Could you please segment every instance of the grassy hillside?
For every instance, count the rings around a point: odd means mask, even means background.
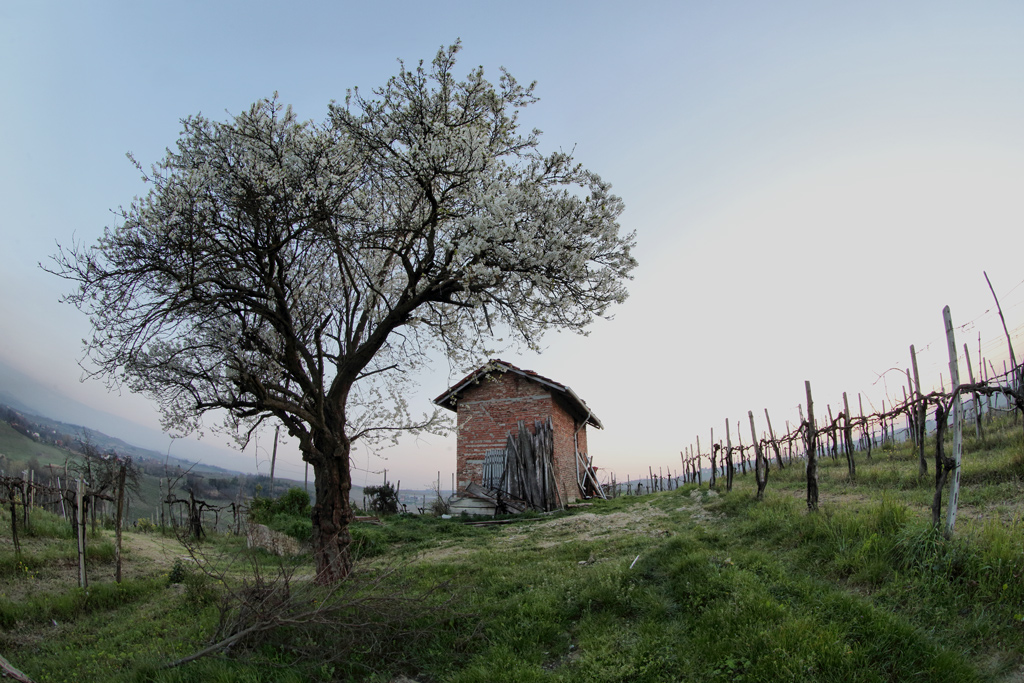
[[[0,453],[5,457],[1,466],[11,477],[15,475],[26,467],[28,463],[34,460],[43,466],[50,464],[63,465],[68,454],[66,450],[50,445],[34,441],[13,429],[10,425],[5,422],[0,421]]]
[[[36,680],[209,681],[393,680],[399,673],[418,681],[1015,681],[1024,676],[1024,441],[1018,421],[965,446],[961,515],[950,541],[929,526],[932,478],[917,479],[915,454],[906,446],[876,450],[871,461],[859,456],[856,482],[848,481],[845,462],[821,461],[821,511],[807,513],[800,464],[770,474],[765,501],[755,502],[753,476],[739,477],[732,493],[692,487],[641,497],[624,497],[565,513],[526,516],[506,525],[473,528],[450,519],[391,517],[381,526],[357,525],[352,533],[361,559],[354,580],[332,595],[310,586],[311,563],[304,555],[283,569],[290,578],[284,592],[276,559],[259,554],[259,579],[248,561],[229,563],[242,550],[240,538],[214,536],[201,546],[220,578],[200,573],[171,537],[130,533],[125,587],[112,586],[108,531],[93,540],[92,586],[87,597],[75,589],[68,539],[59,537],[58,523],[29,540],[20,562],[11,553],[7,518],[0,516],[0,652]],[[295,617],[288,625],[235,642],[226,653],[169,669],[158,667],[226,636],[217,625],[248,624],[261,609],[266,618]],[[246,600],[242,610],[223,596]]]

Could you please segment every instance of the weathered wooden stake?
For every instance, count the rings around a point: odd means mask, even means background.
[[[982,435],[982,420],[980,406],[980,398],[977,391],[973,391],[973,397],[974,419],[976,430],[976,437],[980,442]],[[966,365],[967,365],[970,383],[973,385],[975,382],[967,344],[965,342],[963,346],[965,353]]]
[[[927,406],[922,393],[915,348],[914,345],[910,345],[910,351],[912,363],[915,397],[917,409],[917,436],[919,459],[919,477],[923,477],[927,475],[927,462],[925,456],[925,438],[927,415]]]
[[[731,436],[728,417],[726,420],[726,452],[725,456],[726,462],[726,491],[731,492],[732,488],[734,471],[732,455]]]
[[[711,460],[711,477],[709,483],[709,488],[712,489],[716,488],[716,477],[717,459],[716,446],[714,438],[713,426],[710,431],[711,438],[710,442],[711,454],[710,456]]]
[[[953,453],[954,467],[949,500],[945,534],[950,537],[954,529],[957,513],[961,472],[962,450],[962,408],[960,395],[957,391],[960,383],[959,379],[956,348],[950,310],[949,306],[945,306],[943,311],[949,354],[949,364],[951,376],[952,391],[956,394],[954,400],[954,434]]]
[[[851,482],[855,479],[855,474],[854,445],[852,439],[852,423],[850,417],[850,411],[846,392],[843,392],[844,413],[845,423],[844,431],[845,449],[848,465],[848,471]]]
[[[998,314],[1002,323],[1008,344],[1011,364],[1011,369],[1014,375],[1011,379],[1011,387],[1015,386],[1019,390],[1024,384],[1024,372],[1019,371],[1016,360],[1011,340],[1001,308],[993,287],[985,271],[982,272],[984,276],[996,303]]]
[[[818,485],[816,451],[816,430],[814,424],[812,395],[810,382],[805,380],[805,385],[808,413],[806,425],[807,455],[807,501],[808,509],[813,512],[818,511]]]
[[[117,502],[115,522],[115,579],[116,583],[121,583],[122,577],[122,563],[121,559],[122,543],[122,534],[124,503],[124,494],[126,479],[127,464],[122,462],[119,469],[117,487]]]
[[[87,582],[85,558],[86,528],[86,521],[84,511],[84,482],[80,477],[77,481],[76,501],[77,513],[77,529],[76,529],[78,544],[79,574],[79,586],[83,589],[87,587]]]
[[[764,492],[767,482],[767,462],[762,452],[758,439],[752,411],[748,411],[748,416],[750,424],[753,444],[755,451],[755,477],[757,485],[756,500],[761,501],[764,497]]]
[[[768,432],[775,455],[779,471],[784,467],[780,449],[772,428],[769,414],[766,407],[764,410],[768,428]]]

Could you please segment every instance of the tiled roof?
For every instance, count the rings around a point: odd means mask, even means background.
[[[586,404],[570,387],[530,370],[521,369],[510,363],[499,359],[491,359],[485,364],[469,374],[432,401],[442,407],[455,411],[458,395],[470,386],[477,383],[486,376],[494,372],[512,372],[548,388],[563,397],[567,402],[578,410],[581,416],[585,416],[588,423],[603,430],[603,425]]]

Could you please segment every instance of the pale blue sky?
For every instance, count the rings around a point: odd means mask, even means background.
[[[543,147],[574,149],[577,159],[606,178],[627,203],[622,229],[638,231],[638,268],[630,300],[588,337],[550,335],[544,354],[504,357],[570,385],[590,404],[608,428],[589,440],[597,463],[634,477],[650,465],[678,466],[678,451],[754,411],[770,408],[776,428],[795,420],[807,378],[821,401],[838,405],[843,390],[880,401],[885,392],[877,374],[906,363],[909,343],[924,349],[929,380],[945,367],[940,308],[949,303],[957,324],[978,320],[961,334],[974,351],[981,330],[986,355],[1005,353],[981,270],[988,270],[1018,336],[1024,319],[1024,199],[1024,6],[1019,3],[549,2],[208,3],[8,2],[0,6],[0,83],[6,104],[0,111],[0,303],[0,358],[77,399],[153,427],[154,411],[142,398],[108,396],[99,383],[77,384],[78,340],[88,332],[84,316],[55,302],[65,285],[35,267],[61,242],[95,240],[117,206],[145,190],[124,152],[149,165],[177,140],[180,118],[199,112],[220,119],[275,91],[304,118],[323,119],[328,102],[355,85],[367,91],[397,71],[397,57],[414,63],[461,37],[463,72],[480,63],[495,80],[502,65],[523,81],[537,80],[540,99],[523,120],[544,130]],[[377,458],[362,455],[359,467],[374,472],[385,467],[415,488],[454,467],[453,439],[407,442]],[[447,367],[440,367],[411,403],[423,411],[448,382]],[[301,464],[293,451],[281,466],[286,475],[301,478]],[[251,468],[254,456],[215,463]],[[374,483],[379,475],[362,473],[356,483]]]

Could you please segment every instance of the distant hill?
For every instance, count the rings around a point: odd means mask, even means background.
[[[20,412],[61,422],[71,426],[86,425],[91,429],[107,435],[115,435],[126,444],[139,445],[163,455],[171,442],[166,434],[158,430],[79,402],[61,393],[57,387],[45,384],[26,374],[8,361],[0,358],[0,402]],[[232,471],[250,471],[248,465],[251,459],[222,444],[194,439],[173,441],[174,452],[185,460],[215,463]]]
[[[157,511],[159,502],[166,493],[168,480],[174,483],[173,491],[180,497],[186,497],[191,489],[197,498],[217,506],[258,495],[266,496],[271,493],[269,476],[247,474],[207,465],[201,465],[132,445],[96,430],[43,417],[0,403],[0,471],[10,476],[19,476],[25,470],[33,470],[37,479],[44,481],[60,475],[64,464],[80,459],[84,441],[102,453],[111,453],[132,458],[142,474],[138,493],[131,502],[132,517],[149,517]],[[274,480],[273,497],[279,496],[292,487],[304,488],[306,483],[278,477]],[[354,487],[351,500],[358,503],[362,494],[361,488]],[[311,484],[308,492],[315,497]]]
[[[101,452],[129,456],[135,460],[162,462],[172,468],[179,467],[199,472],[223,474],[233,472],[228,469],[206,464],[202,464],[133,445],[94,429],[45,417],[0,400],[0,415],[6,410],[22,416],[26,421],[34,426],[34,431],[39,433],[41,439],[48,443],[70,447],[77,441],[89,443]]]

